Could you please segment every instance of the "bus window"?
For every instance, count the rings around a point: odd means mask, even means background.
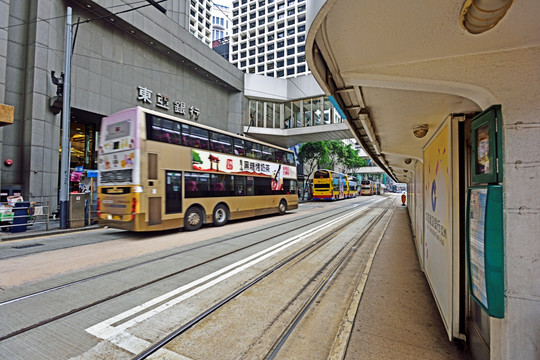
[[[246,156],[257,159],[262,159],[262,155],[261,146],[260,144],[254,143],[249,141],[245,141],[245,144]]]
[[[325,178],[329,178],[329,172],[325,170],[319,170],[315,172],[313,177],[315,178],[313,179]]]
[[[224,175],[212,174],[210,180],[211,196],[215,197],[232,196],[234,195],[234,187],[233,180],[232,176],[228,175]]]
[[[235,155],[244,156],[244,141],[243,139],[233,138],[234,142],[234,153]]]
[[[294,154],[290,153],[287,153],[286,160],[286,164],[294,166],[296,165],[295,162]]]
[[[191,126],[190,126],[186,124],[182,124],[182,141],[184,145],[192,147],[195,147],[196,143],[195,139],[191,134]]]
[[[209,147],[208,143],[209,137],[208,130],[200,128],[193,126],[191,126],[191,137],[195,139],[195,144],[197,144],[193,147],[198,147],[202,149],[208,149]]]
[[[275,159],[274,148],[273,148],[266,146],[262,146],[262,159],[266,161],[270,161],[275,162]]]
[[[286,155],[283,151],[276,149],[275,150],[275,161],[282,164],[285,163],[286,159]]]
[[[165,209],[166,213],[178,213],[182,211],[181,190],[181,184],[182,176],[181,172],[175,171],[166,171],[166,193]]]
[[[253,144],[252,148],[253,158],[261,160],[262,158],[262,147],[260,144],[254,143]]]
[[[232,154],[232,139],[230,136],[214,132],[211,132],[210,145],[210,149],[214,151],[226,153]]]
[[[147,114],[147,137],[148,139],[162,142],[176,144],[180,144],[180,123],[170,120]]]
[[[256,177],[255,178],[255,195],[270,195],[273,193],[271,180],[270,178]]]
[[[241,196],[246,195],[246,177],[242,176],[231,176],[234,186],[234,195],[237,196]]]
[[[210,194],[210,174],[202,173],[198,173],[186,172],[185,175],[185,198],[208,197]]]
[[[254,177],[249,176],[246,180],[246,195],[251,196],[255,195]]]

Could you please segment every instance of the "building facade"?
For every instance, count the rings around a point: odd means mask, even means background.
[[[306,0],[233,0],[230,62],[246,73],[285,78],[308,74],[309,72],[305,57],[306,23]]]
[[[193,0],[167,2],[165,14],[150,6],[124,4],[112,7],[101,1],[27,0],[0,0],[0,6],[0,93],[0,103],[14,106],[14,124],[0,128],[1,187],[4,194],[19,190],[26,201],[49,201],[53,210],[58,200],[61,127],[61,102],[58,97],[61,92],[53,81],[61,81],[64,70],[64,52],[67,5],[73,8],[73,19],[79,19],[71,61],[71,124],[69,129],[71,146],[71,169],[77,166],[85,169],[96,169],[96,148],[101,118],[118,111],[138,105],[233,132],[242,132],[242,113],[247,104],[243,94],[243,73],[191,35]],[[211,23],[209,7],[203,22]],[[4,159],[12,160],[12,166],[5,166]]]

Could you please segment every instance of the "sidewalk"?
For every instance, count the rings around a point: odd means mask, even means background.
[[[420,269],[409,221],[407,208],[403,206],[396,206],[396,210],[377,251],[355,319],[346,355],[346,359],[467,359],[466,355],[456,344],[449,341],[440,315],[424,274]]]
[[[80,231],[97,228],[99,225],[91,225],[83,227],[78,228],[62,229],[60,227],[60,219],[50,219],[49,222],[49,230],[47,230],[47,226],[44,220],[27,226],[27,230],[20,232],[14,232],[4,231],[0,232],[0,241],[4,241],[37,237],[59,234],[64,233],[68,233]]]

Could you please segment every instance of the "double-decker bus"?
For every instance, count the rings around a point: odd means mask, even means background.
[[[374,194],[374,189],[373,182],[370,180],[362,180],[361,183],[360,188],[361,186],[360,193],[362,195],[370,195],[370,196]]]
[[[352,176],[349,176],[348,179],[348,197],[350,198],[354,198],[357,196],[358,192],[358,186],[356,178]]]
[[[292,151],[265,143],[135,106],[102,119],[98,159],[99,178],[98,183],[98,221],[100,225],[135,231],[151,231],[178,228],[189,230],[199,229],[204,223],[212,223],[216,226],[224,225],[230,220],[272,213],[284,213],[289,210],[298,208],[298,201],[295,157]]]
[[[343,174],[329,170],[318,170],[313,173],[313,200],[338,200],[348,197],[348,177]]]

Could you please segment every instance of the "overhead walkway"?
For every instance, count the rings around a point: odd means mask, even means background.
[[[288,148],[301,143],[345,139],[351,139],[353,136],[346,122],[329,124],[291,128],[272,128],[252,126],[248,126],[244,127],[244,134],[258,139],[273,144],[283,147]]]
[[[301,76],[294,78],[275,78],[252,74],[245,74],[245,96],[249,98],[249,120],[245,121],[243,131],[245,135],[280,146],[288,148],[301,143],[310,142],[346,139],[355,138],[346,120],[346,116],[332,97],[327,97],[311,75]]]

